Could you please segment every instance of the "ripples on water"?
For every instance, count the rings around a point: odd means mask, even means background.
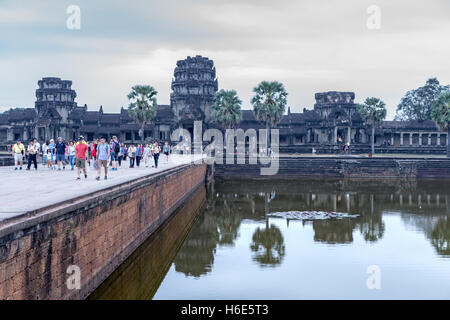
[[[184,208],[124,263],[90,298],[96,299],[121,298],[128,299],[369,299],[450,299],[450,187],[448,183],[435,181],[403,182],[337,181],[240,181],[236,182],[217,182],[209,187],[207,193],[201,189]],[[267,217],[268,213],[274,212],[310,210],[342,212],[360,216],[351,219],[306,221]],[[371,265],[379,266],[381,290],[369,290],[366,283],[369,276],[367,269]]]

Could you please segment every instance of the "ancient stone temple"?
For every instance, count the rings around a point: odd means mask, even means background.
[[[86,105],[78,106],[75,101],[76,93],[72,88],[72,82],[55,78],[44,78],[37,83],[35,108],[12,109],[0,115],[0,145],[10,144],[19,138],[26,140],[36,136],[41,142],[61,136],[65,140],[75,139],[82,134],[89,141],[102,136],[109,139],[115,134],[124,143],[140,142],[139,132],[140,126],[131,119],[126,109],[121,108],[119,113],[105,113],[102,106],[93,108]],[[370,150],[371,128],[364,123],[356,107],[354,93],[330,91],[315,94],[316,102],[312,110],[305,109],[300,113],[291,113],[290,107],[276,127],[280,134],[280,152],[310,153],[313,148],[319,152],[336,153],[341,151],[344,144],[349,143],[353,153],[366,152]],[[204,122],[203,129],[217,126],[212,118],[211,105],[219,86],[213,61],[205,57],[195,56],[177,62],[171,87],[170,105],[159,105],[156,117],[145,127],[144,136],[146,140],[168,141],[173,130],[179,128],[187,129],[192,134],[194,121],[199,120]],[[375,142],[381,152],[403,153],[445,153],[447,140],[447,132],[441,132],[432,120],[426,121],[386,121],[375,130]],[[244,129],[261,129],[265,126],[257,120],[251,110],[243,110],[243,117],[238,127]]]
[[[187,59],[178,61],[174,73],[174,77],[171,87],[173,91],[170,97],[171,103],[171,107],[178,125],[188,130],[192,133],[194,121],[199,120],[209,124],[212,119],[211,110],[210,106],[212,105],[215,93],[218,91],[218,82],[216,78],[216,72],[213,61],[205,57],[197,56],[195,57],[187,57]]]
[[[23,138],[36,137],[41,141],[48,137],[55,137],[59,136],[66,137],[72,136],[72,131],[68,119],[71,113],[77,106],[75,101],[76,93],[71,87],[73,81],[62,80],[59,78],[44,78],[38,82],[38,88],[36,91],[36,97],[35,108],[36,116],[33,123],[32,130],[32,135],[28,134]]]

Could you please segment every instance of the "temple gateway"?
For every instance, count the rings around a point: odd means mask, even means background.
[[[88,140],[103,136],[108,139],[115,135],[124,143],[140,142],[139,127],[129,115],[127,110],[122,107],[119,113],[105,113],[102,106],[97,107],[79,106],[75,101],[77,95],[71,81],[48,77],[38,81],[35,108],[12,109],[0,115],[0,144],[10,144],[20,138],[26,140],[35,137],[40,141],[44,141],[61,136],[66,140],[75,139],[82,134]],[[363,122],[354,102],[355,96],[353,92],[331,92],[315,93],[316,102],[312,110],[304,109],[302,113],[292,113],[290,108],[276,127],[280,132],[280,152],[311,152],[313,147],[319,152],[339,152],[343,144],[350,143],[352,152],[366,152],[370,150],[371,128]],[[192,133],[194,120],[204,121],[203,129],[217,127],[212,117],[211,108],[215,94],[218,90],[218,82],[213,61],[205,57],[197,56],[178,61],[175,68],[171,88],[170,105],[159,105],[155,119],[145,127],[144,135],[147,140],[169,140],[172,130],[183,127]],[[385,121],[375,130],[375,142],[380,152],[407,153],[445,153],[448,136],[446,132],[442,132],[432,120],[426,121]],[[263,129],[264,125],[257,120],[251,110],[243,110],[243,117],[238,127],[244,129]]]

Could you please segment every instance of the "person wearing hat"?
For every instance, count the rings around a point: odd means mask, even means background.
[[[78,139],[79,141],[75,148],[76,156],[75,155],[76,159],[75,162],[77,169],[77,180],[81,180],[80,175],[81,169],[83,170],[85,178],[87,179],[86,164],[86,159],[88,151],[88,146],[85,142],[83,137],[82,136]]]
[[[16,145],[15,143],[12,148],[14,160],[15,162],[15,170],[19,170],[18,169],[17,167],[20,162],[20,170],[22,170],[23,162],[23,157],[25,152],[25,148],[21,141],[21,139],[17,139]]]

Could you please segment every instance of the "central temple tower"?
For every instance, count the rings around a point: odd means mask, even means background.
[[[174,78],[171,86],[172,92],[170,97],[172,110],[179,125],[188,130],[193,129],[193,121],[200,120],[208,124],[211,120],[211,105],[213,104],[214,96],[218,89],[218,82],[216,76],[216,71],[213,61],[205,57],[198,55],[195,57],[188,57],[184,60],[178,61],[174,73]]]

